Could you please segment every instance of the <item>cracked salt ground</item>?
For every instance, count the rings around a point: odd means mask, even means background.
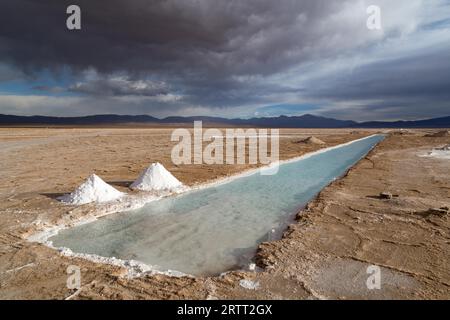
[[[139,261],[161,270],[177,270],[184,273],[196,275],[216,275],[226,271],[249,265],[257,247],[262,242],[275,239],[291,221],[296,212],[332,181],[343,174],[384,137],[376,135],[305,157],[299,160],[281,165],[278,174],[269,177],[255,174],[236,179],[228,183],[189,192],[176,197],[170,197],[149,203],[140,209],[108,216],[91,223],[64,230],[50,239],[55,247],[68,247],[75,253],[92,254],[100,256]],[[271,229],[277,231],[273,235]]]

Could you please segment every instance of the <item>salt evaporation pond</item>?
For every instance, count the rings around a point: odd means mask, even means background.
[[[213,275],[249,264],[258,245],[262,242],[276,238],[292,220],[296,213],[303,207],[328,184],[345,173],[347,169],[363,157],[379,142],[385,137],[381,135],[375,135],[338,148],[319,153],[303,159],[281,165],[276,175],[264,176],[257,173],[237,179],[227,183],[152,202],[137,210],[111,215],[90,223],[64,230],[50,239],[55,247],[66,247],[77,253],[85,253],[128,260],[137,260],[156,267],[161,271],[175,270],[194,275]]]

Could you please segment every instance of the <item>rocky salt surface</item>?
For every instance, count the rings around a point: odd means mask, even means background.
[[[94,202],[101,203],[112,201],[120,198],[125,195],[125,194],[117,190],[102,180],[101,178],[94,174],[93,174],[73,192],[67,195],[60,197],[59,200],[67,204],[76,205],[80,205]]]

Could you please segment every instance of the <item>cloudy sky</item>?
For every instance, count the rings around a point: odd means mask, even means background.
[[[428,118],[450,115],[450,0],[200,0],[0,0],[0,113],[24,115],[49,115],[68,116],[111,113],[120,114],[148,114],[159,117],[171,115],[203,115],[238,117],[314,114],[352,120],[383,120]],[[81,9],[81,30],[68,30],[66,26],[66,7],[76,3]],[[369,16],[366,11],[371,4],[381,7],[381,30],[368,30],[366,23]]]

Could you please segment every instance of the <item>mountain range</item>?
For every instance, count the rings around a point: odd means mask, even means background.
[[[407,121],[381,121],[359,122],[348,120],[340,120],[307,114],[300,116],[289,116],[269,117],[242,119],[237,118],[233,119],[214,117],[201,116],[185,117],[169,117],[161,119],[146,115],[117,115],[113,114],[72,117],[32,116],[21,116],[0,114],[0,126],[56,126],[65,125],[69,126],[100,125],[123,125],[127,124],[170,125],[191,124],[195,121],[202,121],[206,125],[221,125],[249,127],[284,128],[450,128],[450,116],[423,120]]]

